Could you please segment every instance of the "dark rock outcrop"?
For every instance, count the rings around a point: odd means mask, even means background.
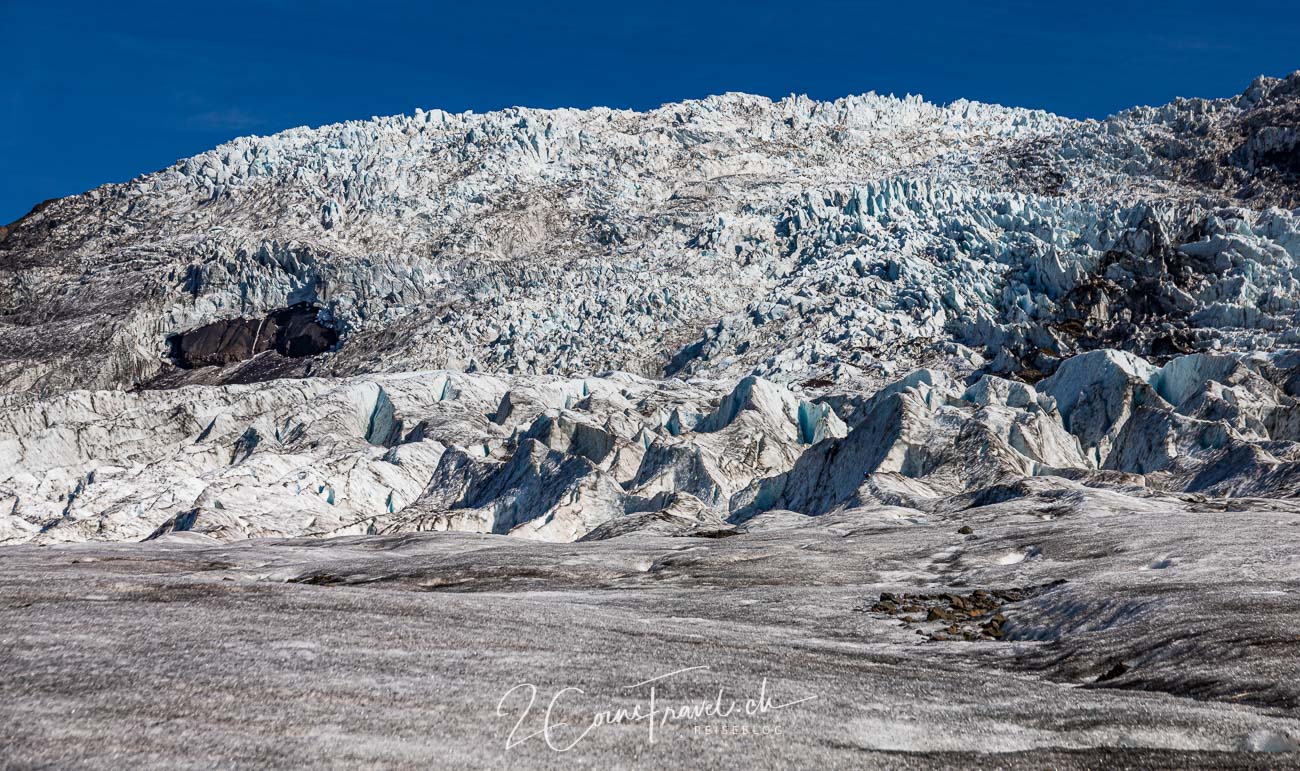
[[[222,366],[250,359],[261,353],[273,350],[286,357],[298,358],[316,355],[333,349],[339,339],[338,331],[318,319],[320,309],[310,304],[300,304],[273,311],[263,318],[235,318],[215,322],[168,337],[172,361],[184,370],[208,366]]]

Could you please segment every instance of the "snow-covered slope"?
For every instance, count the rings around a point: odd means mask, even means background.
[[[1300,333],[1300,72],[1282,80],[1260,78],[1238,97],[1133,109],[1098,123],[963,101],[946,106],[868,94],[827,103],[732,94],[647,111],[514,109],[485,115],[426,112],[237,140],[155,174],[48,203],[0,233],[0,541],[138,539],[180,529],[225,537],[383,532],[408,529],[469,530],[565,541],[651,528],[727,528],[774,508],[813,515],[875,501],[925,509],[1036,477],[1115,487],[1130,495],[1291,495],[1299,457]]]

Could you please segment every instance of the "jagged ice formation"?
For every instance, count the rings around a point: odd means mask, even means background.
[[[0,387],[4,387],[0,538],[10,541],[139,538],[194,528],[225,537],[460,529],[573,541],[618,518],[679,517],[685,528],[737,522],[773,506],[813,514],[872,500],[918,506],[1020,476],[1052,476],[1147,491],[1289,496],[1295,452],[1296,330],[1300,247],[1299,76],[1255,81],[1240,97],[1137,108],[1099,122],[961,101],[947,106],[871,95],[823,103],[732,94],[640,112],[517,109],[483,115],[429,112],[237,140],[157,173],[43,205],[0,236]]]

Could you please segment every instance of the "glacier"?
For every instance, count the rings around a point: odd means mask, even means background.
[[[599,108],[452,114],[437,110],[238,139],[152,174],[43,204],[0,231],[0,641],[0,692],[17,765],[49,765],[56,744],[72,765],[106,765],[87,740],[53,718],[78,672],[123,683],[77,697],[122,762],[161,767],[236,756],[249,765],[290,766],[289,750],[318,764],[502,766],[501,721],[476,697],[503,690],[502,672],[617,692],[616,660],[640,677],[704,664],[820,694],[789,714],[783,761],[949,768],[969,754],[1009,768],[1240,764],[1259,753],[1300,751],[1296,579],[1300,520],[1300,74],[1256,80],[1234,98],[1185,99],[1082,122],[1034,110],[868,94],[826,102],[731,93],[640,112]],[[156,691],[187,713],[258,726],[257,702],[281,705],[315,691],[333,700],[303,724],[356,726],[353,739],[262,733],[238,741],[205,721],[132,737]],[[761,746],[681,734],[657,759],[724,764]],[[628,726],[593,744],[588,761],[627,766],[642,756]],[[400,658],[431,652],[429,670],[448,692],[431,694]],[[209,692],[201,685],[252,665],[271,687],[238,678]],[[439,749],[417,729],[433,719],[454,727]],[[382,680],[405,694],[368,717]],[[516,757],[533,766],[557,761],[531,744]],[[354,688],[340,672],[377,678]]]
[[[572,541],[609,519],[642,510],[659,493],[691,495],[723,519],[785,498],[777,490],[807,473],[838,491],[812,510],[852,500],[864,475],[896,474],[911,491],[943,496],[1008,475],[1136,473],[1157,489],[1285,495],[1290,443],[1300,246],[1294,161],[1300,75],[1258,81],[1230,100],[1186,99],[1093,122],[963,101],[944,106],[871,94],[827,103],[731,94],[646,111],[516,109],[481,115],[434,111],[240,139],[151,175],[42,205],[1,234],[0,387],[6,406],[3,542],[145,538],[161,527],[204,527],[231,537],[334,534],[428,527],[504,532],[539,519],[576,521],[517,532]],[[984,472],[942,473],[929,433],[939,442],[997,442],[1008,449]],[[819,468],[815,455],[854,447],[862,468]],[[897,442],[845,438],[864,420]],[[507,461],[521,484],[488,482]]]

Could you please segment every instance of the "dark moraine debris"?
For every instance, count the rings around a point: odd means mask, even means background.
[[[859,611],[881,614],[897,618],[907,625],[932,624],[927,628],[917,629],[919,633],[934,641],[1000,641],[1006,639],[1007,634],[1003,627],[1007,620],[1003,607],[1032,597],[1059,586],[1066,581],[1058,580],[1035,586],[986,589],[977,589],[966,595],[951,593],[902,593],[882,592],[878,601],[868,607],[860,607]]]
[[[272,311],[263,318],[237,318],[222,320],[170,336],[168,340],[172,362],[184,369],[225,365],[250,359],[258,354],[272,350],[291,358],[307,357],[332,350],[340,340],[337,330],[319,320],[320,307],[307,303],[302,303]]]

